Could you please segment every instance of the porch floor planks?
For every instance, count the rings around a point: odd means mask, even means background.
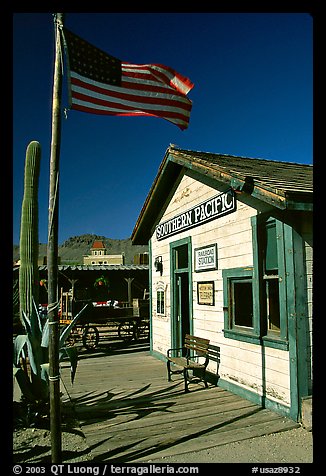
[[[177,421],[170,419],[164,423],[156,424],[149,424],[144,421],[142,427],[134,428],[131,424],[122,425],[114,430],[108,428],[101,431],[102,435],[108,435],[111,437],[110,444],[112,450],[114,445],[117,449],[126,443],[133,441],[135,443],[142,439],[143,443],[140,445],[144,450],[148,447],[166,445],[171,443],[176,444],[186,438],[188,440],[209,432],[216,428],[224,426],[226,421],[232,421],[241,417],[245,417],[252,412],[252,406],[249,405],[241,409],[237,408],[229,411],[222,415],[217,416],[213,418],[208,414],[195,417],[195,410],[186,418]],[[98,441],[99,432],[96,436],[93,432],[88,434],[90,437],[89,441],[91,444],[94,437]]]
[[[87,425],[87,431],[101,431],[101,427],[115,427],[121,423],[131,422],[133,428],[141,427],[145,424],[157,425],[166,422],[168,412],[170,421],[173,415],[174,421],[186,419],[189,412],[211,413],[212,404],[217,409],[219,405],[224,405],[221,407],[225,412],[227,403],[237,401],[238,397],[227,392],[224,397],[216,397],[216,392],[205,392],[205,398],[195,400],[193,395],[191,400],[181,399],[185,394],[177,396],[181,401],[175,401],[168,397],[164,397],[153,402],[148,398],[133,401],[123,400],[121,402],[111,401],[111,404],[95,409],[90,412],[88,406],[78,406],[76,410],[79,420],[82,424]],[[126,425],[118,427],[120,432]],[[138,419],[141,414],[142,420]],[[247,403],[245,400],[240,401]]]
[[[73,403],[82,429],[95,461],[145,462],[155,458],[185,453],[297,427],[299,426],[296,422],[265,409],[223,389],[211,385],[206,390],[203,385],[190,384],[190,393],[185,395],[182,376],[174,376],[173,382],[167,382],[166,364],[154,358],[145,350],[132,352],[128,349],[108,354],[82,355],[79,362],[74,386],[69,383],[69,365],[62,365],[62,379]]]
[[[276,422],[263,410],[264,414],[260,416],[260,420],[264,419],[266,421],[251,420],[247,410],[243,412],[244,420],[240,423],[241,412],[235,411],[228,414],[228,420],[217,421],[211,418],[201,425],[193,424],[189,427],[185,426],[172,426],[169,431],[164,431],[164,428],[156,427],[156,433],[149,434],[146,427],[140,432],[126,432],[113,434],[109,431],[99,440],[99,435],[94,439],[87,440],[92,448],[94,459],[98,461],[108,461],[113,457],[119,461],[145,461],[155,458],[203,449],[270,433],[276,431],[280,431],[280,422]],[[253,425],[243,426],[251,421]],[[282,429],[289,428],[284,425]]]
[[[129,412],[128,419],[123,415],[116,414],[116,419],[122,423],[118,429],[110,429],[111,432],[117,431],[120,432],[126,430],[130,432],[146,428],[150,431],[151,426],[155,430],[160,424],[160,430],[164,431],[165,426],[187,425],[188,424],[193,425],[196,418],[196,426],[200,425],[201,421],[205,421],[212,418],[212,412],[215,413],[215,418],[222,414],[224,419],[227,412],[240,411],[244,408],[257,408],[254,404],[242,400],[241,403],[237,402],[232,402],[223,405],[223,410],[218,411],[215,406],[206,404],[199,406],[197,402],[191,409],[180,405],[178,409],[163,411],[159,410],[154,412],[150,409],[143,412],[149,411],[150,413],[139,416],[139,412],[134,411],[133,409]],[[85,423],[89,432],[97,429],[100,431],[99,425],[95,423],[88,424],[86,419]],[[116,428],[116,423],[111,420],[106,422],[105,429],[112,426]]]
[[[216,415],[213,420],[209,413],[203,412],[196,417],[196,410],[189,412],[181,418],[174,418],[163,416],[156,416],[148,419],[138,418],[120,423],[120,425],[109,425],[96,429],[96,425],[87,428],[87,433],[90,435],[95,432],[97,436],[101,433],[108,433],[117,438],[130,438],[134,435],[138,437],[139,432],[143,433],[147,438],[152,436],[155,437],[159,434],[159,436],[173,432],[185,431],[190,435],[196,428],[196,432],[208,429],[213,421],[214,425],[224,424],[226,418],[231,420],[242,415],[247,415],[253,407],[248,404],[243,406],[242,408],[230,409],[221,415]]]
[[[174,393],[172,388],[166,386],[157,390],[151,391],[152,387],[148,387],[145,395],[137,397],[132,396],[127,393],[120,393],[114,394],[114,390],[107,391],[107,399],[103,396],[103,392],[97,395],[88,395],[88,400],[78,401],[78,406],[77,411],[82,416],[83,412],[87,414],[89,409],[93,408],[97,398],[96,411],[100,413],[107,411],[122,410],[130,408],[147,408],[162,405],[168,405],[171,411],[182,406],[183,413],[188,407],[193,408],[195,403],[197,408],[212,403],[217,407],[221,403],[235,400],[238,401],[240,397],[219,388],[214,388],[214,393],[201,389],[200,393],[194,392],[185,395],[182,390]]]

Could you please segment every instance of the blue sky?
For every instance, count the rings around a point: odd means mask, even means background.
[[[173,68],[196,84],[188,96],[193,102],[189,128],[184,131],[162,119],[151,117],[117,117],[92,115],[68,110],[68,117],[62,119],[60,171],[59,244],[72,236],[91,233],[117,239],[129,238],[166,150],[171,142],[184,149],[312,164],[312,88],[313,74],[312,53],[313,19],[308,13],[65,13],[65,26],[89,42],[121,60],[136,63],[161,63]],[[39,140],[42,148],[39,199],[39,242],[47,243],[49,170],[54,47],[52,13],[14,13],[13,21],[13,242],[19,244],[20,220],[26,147],[31,140]],[[66,74],[63,83],[62,107],[68,107]]]

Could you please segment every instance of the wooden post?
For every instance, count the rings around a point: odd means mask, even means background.
[[[72,318],[74,315],[74,307],[73,302],[74,304],[75,290],[75,284],[79,279],[73,278],[71,279],[68,277],[62,272],[60,272],[61,274],[62,275],[70,282],[71,286],[72,293],[71,304],[71,312]]]
[[[79,280],[77,279],[69,279],[70,282],[72,287],[71,288],[72,293],[71,300],[71,316],[73,319],[74,315],[74,306],[75,288],[75,283]]]
[[[58,309],[59,305],[58,294],[58,217],[59,195],[59,169],[61,126],[61,101],[62,79],[62,67],[61,34],[60,30],[63,25],[63,13],[57,13],[55,17],[55,55],[52,108],[52,130],[50,164],[49,206],[48,225],[48,241],[47,256],[48,278],[48,311],[49,333],[49,375],[50,409],[51,451],[52,463],[56,464],[61,463],[62,455],[61,415],[59,361],[59,322]]]
[[[132,295],[131,284],[134,279],[135,278],[124,278],[128,285],[128,302],[129,306],[132,306]]]

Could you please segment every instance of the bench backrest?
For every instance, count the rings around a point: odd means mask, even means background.
[[[210,361],[212,361],[216,362],[216,376],[218,380],[219,378],[219,373],[220,355],[220,347],[210,344],[208,348],[208,356]],[[211,373],[213,373],[212,370]]]
[[[199,356],[206,356],[208,352],[209,344],[209,339],[202,338],[186,334],[185,336],[185,340],[184,347],[188,349],[188,351],[194,351]]]
[[[220,347],[210,344],[209,343],[208,349],[208,353],[210,360],[212,360],[218,363],[219,365],[220,361]]]

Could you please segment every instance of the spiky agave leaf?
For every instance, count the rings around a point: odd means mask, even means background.
[[[42,325],[40,315],[40,313],[35,302],[34,297],[33,298],[33,307],[31,319],[31,326],[33,334],[37,339],[41,340],[42,338]]]
[[[60,362],[66,355],[69,359],[70,363],[71,379],[71,383],[73,384],[77,368],[78,360],[78,352],[76,347],[64,347],[60,349],[60,352],[59,356]]]
[[[46,388],[42,379],[42,373],[41,368],[43,353],[41,346],[41,335],[42,337],[41,323],[36,306],[34,301],[34,306],[32,310],[32,314],[29,319],[26,313],[22,310],[22,320],[26,331],[26,335],[18,335],[14,342],[14,354],[13,356],[15,368],[19,367],[19,361],[20,357],[26,358],[28,355],[31,372],[30,380],[27,375],[23,378],[20,372],[14,371],[17,380],[21,388],[23,394],[27,393],[28,394],[27,398],[31,398],[29,393],[35,391],[34,399],[47,394]]]
[[[23,395],[30,401],[34,401],[37,399],[34,393],[32,384],[25,372],[24,372],[22,368],[14,367],[13,370],[13,374],[17,381],[19,387]]]
[[[47,383],[48,386],[49,380],[49,362],[41,364],[41,377],[42,381]]]
[[[63,347],[65,343],[65,342],[69,335],[73,327],[89,305],[90,304],[86,304],[81,310],[73,319],[70,324],[66,326],[60,336],[59,343],[59,348]]]
[[[49,344],[49,324],[48,319],[47,319],[44,325],[42,333],[41,346],[44,348],[48,348]]]
[[[48,349],[49,341],[49,323],[47,318],[42,330],[42,324],[40,316],[34,300],[34,304],[30,320],[24,311],[22,312],[24,325],[26,330],[26,335],[20,335],[16,337],[14,344],[14,374],[24,395],[29,399],[38,399],[40,394],[44,398],[48,397],[49,387],[48,389],[49,375],[49,362],[44,360],[44,351]],[[59,339],[59,361],[61,361],[65,356],[69,358],[71,371],[71,382],[74,383],[78,360],[78,353],[76,347],[64,347],[64,344],[73,327],[89,305],[87,303],[67,327],[62,332]],[[23,377],[18,366],[20,357],[26,357],[26,348],[29,359],[31,368],[31,382],[26,375]]]
[[[17,335],[14,341],[13,358],[14,365],[17,367],[19,366],[19,361],[20,357],[26,358],[25,350],[24,349],[27,344],[27,342],[28,336],[24,334],[22,335]]]

